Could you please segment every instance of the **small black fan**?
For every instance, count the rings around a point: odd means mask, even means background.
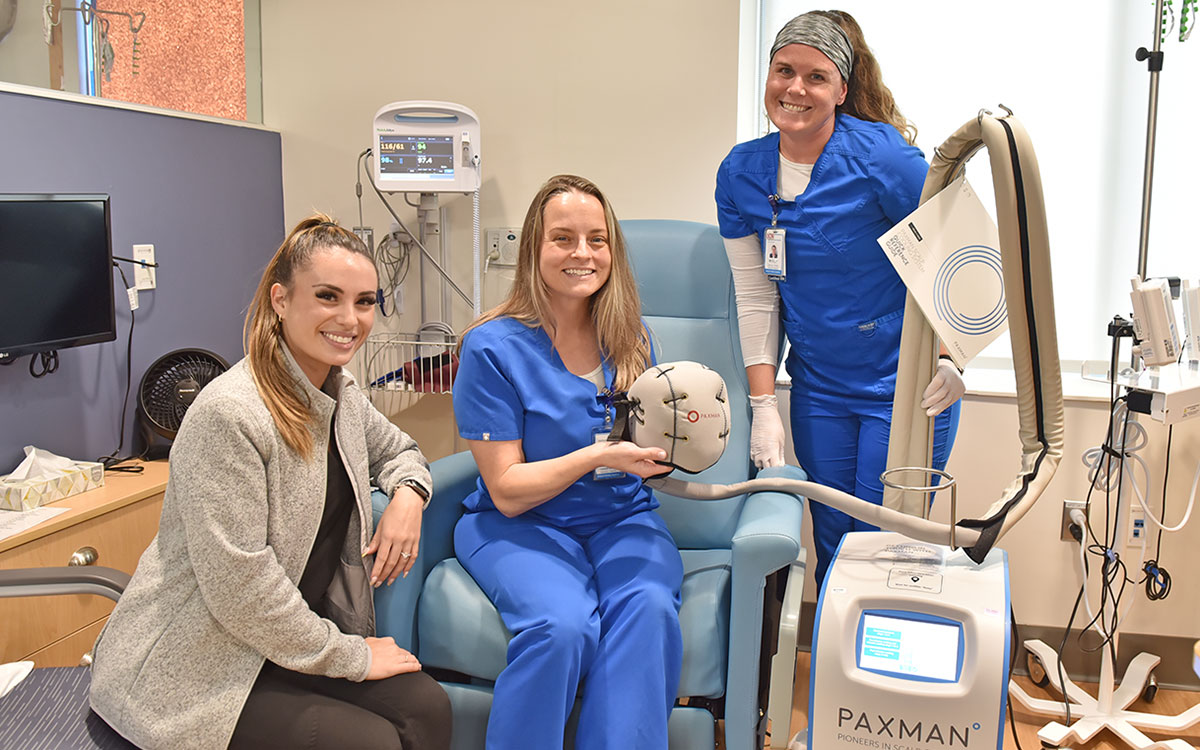
[[[229,368],[228,363],[218,355],[202,349],[180,349],[162,356],[147,369],[141,380],[137,397],[137,419],[141,444],[134,447],[137,453],[149,459],[165,457],[188,409],[202,388]]]

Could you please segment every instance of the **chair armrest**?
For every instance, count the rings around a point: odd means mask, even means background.
[[[464,451],[434,461],[431,465],[434,491],[430,505],[424,514],[421,545],[422,552],[431,563],[454,557],[453,539],[454,529],[463,512],[462,501],[471,493],[475,491],[479,477],[479,471],[470,452]]]
[[[735,570],[740,569],[762,578],[798,558],[801,548],[802,500],[795,494],[773,491],[763,491],[749,494],[741,512],[732,540],[732,557]],[[798,466],[784,466],[765,469],[759,473],[758,478],[780,477],[790,479],[804,480],[808,477]]]
[[[798,495],[772,491],[748,494],[732,539],[732,583],[727,686],[726,693],[726,747],[730,750],[750,750],[754,746],[757,691],[762,631],[763,595],[766,576],[804,557],[801,541],[802,501]],[[781,477],[804,480],[807,476],[798,467],[786,466],[767,469],[760,473],[760,477]]]
[[[454,527],[462,514],[462,500],[475,489],[479,474],[471,454],[463,452],[435,460],[430,467],[433,483],[433,494],[429,507],[423,512],[421,536],[417,558],[408,576],[392,584],[380,586],[375,592],[376,635],[393,637],[401,647],[417,653],[416,610],[423,584],[429,573],[437,563],[454,555],[453,546]],[[372,497],[376,523],[390,499],[383,493],[376,491]]]
[[[130,575],[114,568],[91,566],[64,566],[62,567],[32,568],[0,570],[0,598],[7,597],[42,596],[85,594],[101,596],[117,601],[130,581]]]

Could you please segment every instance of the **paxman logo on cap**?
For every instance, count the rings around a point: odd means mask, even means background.
[[[715,412],[708,412],[702,413],[695,410],[692,410],[687,413],[686,418],[688,422],[695,424],[701,419],[725,419],[723,414]]]

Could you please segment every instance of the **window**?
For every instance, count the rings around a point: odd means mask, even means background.
[[[247,69],[247,20],[256,23],[256,6],[244,8],[241,0],[89,0],[97,13],[72,14],[79,38],[80,79],[88,94],[117,100],[238,120],[248,120]]]
[[[1107,0],[1087,6],[1016,0],[1002,4],[923,0],[914,4],[846,0],[836,5],[857,18],[903,113],[919,127],[918,145],[927,155],[982,107],[999,112],[998,102],[1010,107],[1028,130],[1038,156],[1050,228],[1060,355],[1065,360],[1108,359],[1106,324],[1116,314],[1129,315],[1130,278],[1137,273],[1149,87],[1147,64],[1133,59],[1138,46],[1153,47],[1154,5]],[[1200,253],[1193,224],[1199,214],[1190,185],[1200,171],[1200,155],[1192,131],[1200,117],[1200,100],[1195,95],[1196,74],[1200,69],[1200,36],[1181,44],[1176,26],[1163,45],[1165,64],[1160,80],[1157,139],[1147,274],[1200,278]],[[744,0],[742,19],[758,20],[758,29],[744,26],[739,97],[739,140],[756,137],[768,127],[761,100],[769,49],[780,26],[806,8],[774,0]],[[988,159],[978,156],[968,165],[968,177],[990,211],[994,205]],[[985,350],[983,356],[1008,358],[1009,346],[1006,335]]]
[[[8,34],[0,34],[0,81],[84,94],[143,105],[259,123],[262,118],[259,0],[86,0],[48,0],[44,3],[25,4]]]

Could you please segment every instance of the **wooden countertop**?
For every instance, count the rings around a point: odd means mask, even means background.
[[[165,490],[168,476],[168,461],[139,462],[127,461],[121,465],[141,464],[144,470],[137,474],[117,472],[105,472],[105,486],[93,490],[77,494],[49,504],[44,507],[60,507],[70,509],[38,525],[0,541],[0,553],[100,515],[142,500]]]

